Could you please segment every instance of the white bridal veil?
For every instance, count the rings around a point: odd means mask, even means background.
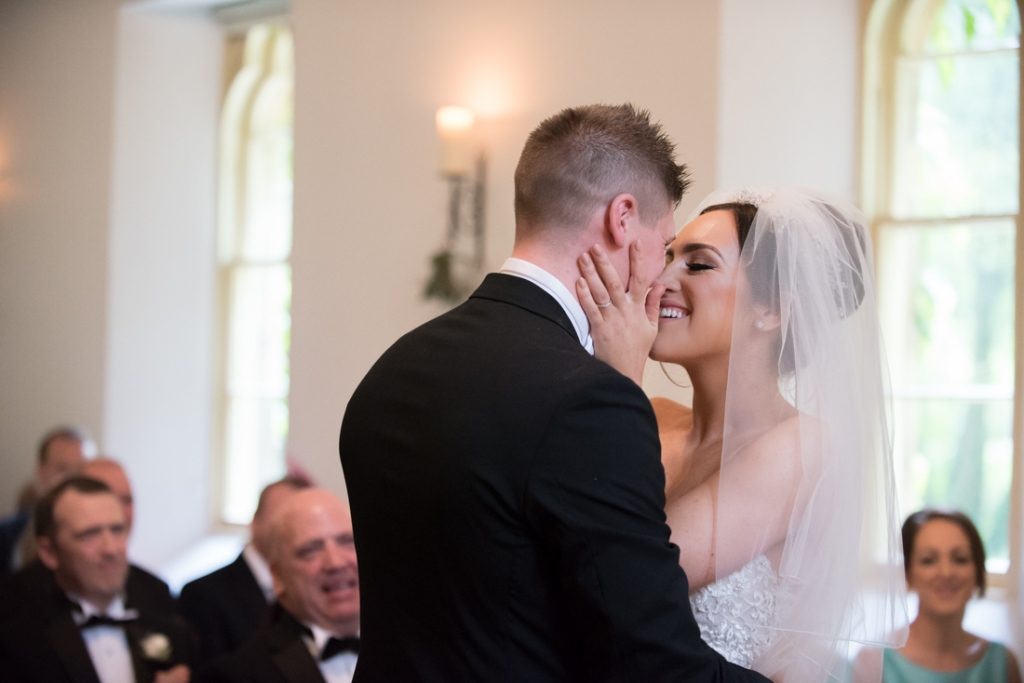
[[[742,250],[730,359],[716,525],[716,577],[720,581],[760,555],[769,557],[779,576],[768,640],[771,644],[753,664],[764,675],[792,683],[824,681],[841,669],[852,643],[891,647],[902,645],[907,620],[899,518],[894,484],[887,370],[879,331],[871,240],[861,213],[849,203],[808,190],[790,188],[713,193],[696,209],[732,202],[752,203],[758,210]],[[778,477],[751,481],[746,461],[753,450],[764,454],[766,439],[773,457],[779,458]],[[789,405],[771,411],[764,400],[766,386],[777,387]],[[750,505],[753,498],[771,500],[767,509]],[[736,628],[756,628],[737,613]],[[762,496],[770,488],[788,493],[781,496]]]

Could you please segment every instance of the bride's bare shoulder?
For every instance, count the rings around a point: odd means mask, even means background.
[[[813,462],[807,459],[822,450],[828,431],[819,419],[794,410],[790,415],[771,428],[743,449],[746,455],[756,460],[763,460],[783,469],[791,469],[794,475],[813,467]]]
[[[692,426],[693,416],[692,409],[669,399],[661,397],[655,397],[650,399],[659,427],[659,431],[666,431],[687,430]]]

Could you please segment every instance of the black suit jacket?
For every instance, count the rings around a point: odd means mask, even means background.
[[[239,555],[235,561],[205,576],[186,584],[179,595],[178,601],[181,612],[199,631],[202,640],[200,660],[204,665],[222,654],[233,651],[259,630],[267,618],[268,606],[265,596],[243,556]]]
[[[341,431],[340,452],[352,508],[361,587],[361,647],[356,683],[408,681],[672,681],[765,681],[760,676],[731,665],[702,642],[688,602],[688,585],[664,518],[664,480],[656,422],[649,401],[637,385],[584,351],[561,305],[533,283],[510,275],[490,274],[468,302],[401,338],[372,368],[349,401]]]
[[[5,683],[100,683],[79,629],[73,620],[70,602],[54,582],[48,592],[38,595],[33,610],[9,616],[0,623],[0,679]],[[137,683],[153,681],[156,671],[181,663],[192,666],[197,647],[194,636],[183,620],[174,614],[146,613],[140,611],[139,619],[125,626]],[[147,659],[139,643],[153,634],[162,634],[171,642],[170,657],[165,660]]]
[[[38,559],[0,582],[0,623],[13,616],[36,610],[38,605],[57,587],[52,572],[43,565]],[[171,615],[177,613],[177,605],[171,595],[167,584],[156,576],[138,566],[130,565],[125,587],[125,602],[127,607],[135,609],[146,615],[155,614]]]
[[[307,630],[278,604],[270,611],[269,622],[235,651],[217,659],[202,678],[202,683],[325,683],[316,661],[301,637]]]

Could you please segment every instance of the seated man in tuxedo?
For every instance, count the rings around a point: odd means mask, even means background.
[[[65,479],[79,471],[94,445],[84,433],[72,427],[58,427],[45,434],[38,447],[36,468],[32,486],[31,503],[19,510],[15,514],[0,521],[0,580],[34,559],[34,538],[30,527],[32,507],[37,499]],[[24,557],[27,553],[33,557]]]
[[[266,620],[270,604],[275,600],[273,582],[267,559],[269,555],[271,522],[286,501],[299,491],[309,487],[307,480],[294,476],[289,476],[266,486],[261,493],[250,527],[251,539],[237,559],[230,564],[185,585],[179,596],[180,611],[198,630],[201,636],[200,665],[206,665],[218,656],[233,651],[254,634]]]
[[[52,572],[38,558],[0,584],[0,621],[9,615],[32,608],[39,596],[52,591],[53,579]],[[125,589],[125,599],[132,608],[147,614],[154,613],[171,614],[177,612],[177,607],[167,584],[158,577],[136,565],[130,563]],[[81,475],[97,480],[105,484],[120,502],[125,514],[128,531],[132,529],[134,513],[133,494],[128,478],[122,466],[115,461],[103,457],[85,462],[81,467]]]
[[[351,683],[358,652],[359,615],[359,579],[350,516],[346,506],[331,493],[316,489],[306,489],[292,496],[271,523],[270,564],[277,600],[272,610],[270,622],[237,650],[215,662],[207,679],[212,682],[237,683]]]
[[[85,477],[73,477],[58,485],[37,503],[35,518],[39,556],[54,578],[50,592],[38,595],[34,609],[6,618],[0,625],[0,668],[6,681],[25,683],[131,682],[138,683],[187,683],[190,677],[190,666],[195,648],[194,638],[184,621],[171,615],[146,614],[131,608],[125,601],[125,583],[128,575],[127,548],[128,525],[122,504],[104,483]]]

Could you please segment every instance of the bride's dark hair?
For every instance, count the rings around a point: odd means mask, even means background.
[[[819,210],[831,215],[833,222],[838,228],[836,237],[840,238],[839,251],[844,255],[839,266],[848,270],[847,275],[839,274],[839,281],[833,292],[838,318],[843,319],[856,311],[864,297],[863,260],[866,256],[863,226],[851,224],[833,207],[826,203],[820,203]],[[758,252],[757,267],[750,263],[745,264],[745,272],[754,301],[776,314],[780,314],[781,293],[779,288],[776,234],[769,230],[759,237],[756,247]],[[741,254],[752,232],[759,207],[745,202],[729,202],[709,206],[701,211],[701,215],[715,211],[728,211],[734,218]],[[772,351],[778,362],[778,369],[781,376],[791,375],[798,366],[792,326],[787,326],[785,344],[781,337],[776,338]],[[842,284],[849,277],[849,285]]]
[[[730,202],[709,206],[701,211],[700,216],[715,211],[727,211],[731,213],[735,221],[741,251],[753,226],[753,222],[757,212],[757,207],[752,204],[740,202]]]
[[[779,314],[780,294],[776,269],[772,267],[746,268],[751,292],[755,301],[774,313]],[[736,228],[741,254],[751,232],[758,209],[755,205],[743,202],[730,202],[709,206],[701,211],[701,215],[716,211],[727,211],[732,215]],[[771,349],[773,357],[778,358],[778,370],[781,376],[788,376],[796,370],[796,362],[791,328],[787,332],[787,343],[783,345],[781,336],[776,336]],[[770,232],[761,237],[758,249],[762,257],[759,261],[763,264],[774,264],[776,249],[774,234]]]

